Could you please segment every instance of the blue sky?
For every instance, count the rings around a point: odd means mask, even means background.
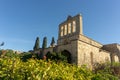
[[[83,17],[83,30],[85,35],[103,44],[116,43],[120,43],[120,36],[119,38],[120,30],[120,0],[0,0],[0,42],[4,41],[5,43],[5,45],[1,47],[0,48],[5,49],[11,49],[23,51],[27,51],[33,49],[34,44],[37,36],[40,37],[40,42],[42,46],[43,37],[46,36],[48,39],[48,44],[49,46],[52,37],[54,36],[57,41],[58,35],[58,26],[62,21],[66,20],[67,16],[69,15],[73,16],[78,14],[81,13]]]

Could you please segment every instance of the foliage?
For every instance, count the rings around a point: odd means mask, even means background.
[[[84,66],[79,67],[77,66],[61,62],[57,63],[56,63],[53,61],[49,61],[47,62],[43,60],[31,59],[30,59],[26,62],[21,61],[20,58],[0,58],[0,80],[118,80],[118,78],[107,73],[108,74],[104,73],[101,73],[103,72],[95,74],[90,70]]]
[[[99,74],[104,74],[100,76],[106,77],[106,75],[108,79],[109,78],[108,80],[110,79],[111,80],[110,78],[116,76],[118,76],[120,79],[120,63],[114,62],[114,64],[113,62],[111,66],[111,63],[104,63],[98,64],[94,67],[94,71],[92,71],[96,73],[94,74],[97,74],[97,77],[100,77]],[[107,78],[103,79],[101,80],[107,80],[105,79]]]
[[[120,79],[120,63],[113,63],[111,67],[111,70],[112,74],[118,76]]]
[[[45,56],[47,56],[47,61],[43,60],[38,60],[37,55],[38,54],[28,53],[30,52],[25,52],[21,54],[15,54],[12,50],[8,50],[8,51],[9,52],[5,51],[6,55],[5,53],[4,57],[0,57],[0,80],[118,80],[118,78],[120,75],[119,73],[120,69],[120,63],[114,63],[111,67],[111,64],[110,63],[106,63],[96,64],[95,67],[94,71],[92,71],[85,66],[78,66],[71,64],[69,64],[64,61],[65,59],[68,60],[60,53],[49,53]],[[18,55],[19,56],[14,56],[14,55]]]
[[[45,50],[43,49],[47,48],[47,37],[44,37],[43,40],[42,49]]]
[[[25,52],[20,54],[20,59],[25,62],[29,59],[32,58],[32,54],[29,52]]]
[[[40,43],[39,37],[37,37],[35,43],[34,48],[32,49],[37,50],[40,48],[39,42]]]
[[[12,50],[0,50],[0,57],[9,57],[10,58],[15,57],[19,57],[19,55],[15,52]]]
[[[50,46],[51,44],[52,48],[55,44],[55,41],[53,36],[52,39]]]
[[[48,52],[46,55],[48,61],[50,58],[50,60],[59,61],[67,62],[67,57],[61,54],[62,53],[57,53],[53,52],[53,53]]]

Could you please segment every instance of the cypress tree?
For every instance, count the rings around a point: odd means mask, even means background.
[[[40,43],[39,37],[37,37],[35,43],[34,48],[32,49],[37,50],[40,48],[39,42]]]
[[[53,36],[52,39],[50,46],[53,47],[55,45],[55,41]]]
[[[47,49],[47,37],[44,37],[43,40],[42,49],[43,51],[46,47]]]
[[[43,40],[42,46],[42,50],[40,56],[41,59],[45,58],[44,57],[44,49],[47,48],[47,37],[44,37]]]

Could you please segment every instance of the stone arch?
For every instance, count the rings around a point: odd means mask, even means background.
[[[64,50],[60,53],[63,55],[67,57],[67,59],[68,63],[72,63],[72,59],[71,54],[68,50]]]
[[[115,62],[115,53],[110,53],[111,63]]]

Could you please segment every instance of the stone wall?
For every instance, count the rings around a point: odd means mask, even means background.
[[[92,67],[92,65],[94,65],[96,63],[102,63],[108,61],[110,61],[110,53],[108,52],[103,51],[103,49],[101,52],[100,48],[93,46],[89,44],[85,43],[81,41],[78,41],[78,61],[77,59],[78,62],[77,63],[78,65],[87,64],[88,67]]]
[[[63,21],[60,25],[59,23],[59,28],[58,37],[57,46],[56,46],[53,48],[49,48],[45,50],[45,53],[50,52],[54,52],[52,51],[58,52],[58,53],[63,51],[65,50],[70,53],[72,61],[72,63],[79,65],[81,65],[85,64],[89,67],[91,67],[96,63],[103,63],[107,61],[111,61],[111,56],[110,58],[111,53],[118,53],[116,54],[120,56],[120,44],[118,47],[118,45],[114,47],[114,48],[113,50],[113,46],[106,46],[104,47],[103,45],[96,41],[83,35],[82,22],[82,17],[79,13],[78,15],[71,17],[72,16],[68,16],[67,20]],[[116,62],[117,60],[118,62],[118,58],[120,61],[120,57],[119,59],[118,56],[115,55],[114,57]],[[56,48],[55,50],[53,49]]]
[[[119,62],[119,58],[116,54],[114,57],[115,62]]]
[[[101,48],[103,45],[96,41],[83,35],[79,35],[79,40],[84,41],[86,43],[92,45],[90,46],[95,46],[99,48]]]
[[[102,49],[103,49],[110,52],[112,55],[113,53],[114,61],[119,62],[120,60],[120,45],[115,43],[113,44],[111,44],[103,45]]]
[[[78,15],[71,17],[73,16],[68,16],[67,20],[63,21],[60,25],[59,23],[59,30],[58,39],[65,37],[64,36],[78,34],[83,34],[82,23],[82,17],[79,13]]]
[[[72,42],[65,45],[59,45],[57,49],[57,52],[63,52],[61,51],[67,50],[71,55],[72,62],[73,64],[77,64],[77,41],[72,41]]]
[[[46,48],[44,51],[44,55],[46,55],[49,51],[50,53],[54,52],[54,47],[48,47],[50,48]]]

